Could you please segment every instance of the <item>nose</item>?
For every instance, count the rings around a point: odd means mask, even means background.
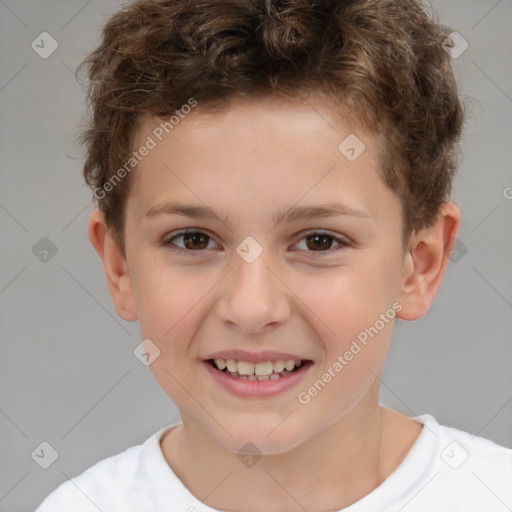
[[[286,286],[281,276],[271,267],[275,267],[265,256],[265,252],[251,263],[246,262],[235,253],[234,258],[234,267],[227,277],[220,291],[221,297],[218,302],[217,315],[223,321],[247,333],[256,334],[265,331],[271,327],[275,327],[285,322],[290,315],[290,304]]]

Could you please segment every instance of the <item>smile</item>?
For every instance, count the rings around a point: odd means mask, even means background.
[[[247,361],[240,361],[233,359],[212,359],[208,362],[215,368],[235,378],[246,380],[259,381],[276,380],[286,376],[292,373],[302,365],[302,360],[287,360],[265,361],[255,363]]]
[[[261,399],[273,397],[297,387],[313,367],[313,361],[306,359],[289,359],[261,360],[261,356],[255,358],[260,360],[255,362],[233,359],[211,358],[203,360],[203,366],[213,382],[233,394],[246,399]]]

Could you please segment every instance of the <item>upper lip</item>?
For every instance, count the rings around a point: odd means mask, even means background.
[[[241,350],[225,350],[223,351],[218,351],[210,354],[205,358],[206,360],[213,359],[231,359],[239,361],[244,361],[256,363],[265,361],[288,360],[307,360],[301,356],[288,353],[272,351],[267,351],[249,352]]]

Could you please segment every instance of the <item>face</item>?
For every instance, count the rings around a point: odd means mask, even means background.
[[[194,422],[219,443],[235,451],[249,441],[265,453],[286,452],[336,424],[367,395],[383,365],[390,341],[403,267],[401,200],[384,183],[377,171],[379,164],[378,144],[371,134],[342,116],[334,116],[326,104],[266,98],[234,101],[224,111],[215,113],[200,112],[200,105],[159,141],[155,134],[161,120],[146,118],[138,133],[135,148],[145,145],[148,135],[157,142],[136,168],[126,206],[126,257],[142,338],[151,340],[147,350],[160,352],[150,367],[160,386],[181,410],[183,424]],[[366,145],[364,150],[351,139],[339,146],[352,133]]]

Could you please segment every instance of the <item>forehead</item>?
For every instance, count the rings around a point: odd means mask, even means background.
[[[186,194],[188,203],[197,202],[203,197],[215,200],[218,206],[236,205],[248,211],[258,197],[277,206],[297,202],[303,196],[305,200],[327,200],[332,203],[341,195],[353,198],[345,205],[357,209],[354,199],[359,195],[360,206],[378,206],[370,193],[384,192],[386,188],[379,174],[380,141],[375,135],[368,132],[354,116],[344,115],[342,110],[334,111],[325,100],[269,98],[232,100],[221,109],[211,110],[198,104],[194,109],[185,109],[174,116],[161,119],[147,115],[142,118],[135,139],[134,149],[142,148],[150,140],[152,148],[138,165],[133,175],[131,189],[136,199],[146,207],[151,207],[167,198]]]
[[[199,137],[231,134],[246,135],[248,145],[252,142],[251,134],[261,131],[262,125],[268,136],[279,136],[280,142],[284,141],[286,134],[293,132],[298,137],[302,131],[308,138],[313,135],[313,131],[329,131],[338,138],[348,131],[357,133],[368,142],[377,145],[380,153],[383,146],[382,133],[374,122],[370,122],[370,115],[366,111],[360,114],[329,95],[319,92],[313,94],[304,92],[290,98],[281,94],[231,98],[222,103],[199,102],[191,98],[173,113],[161,118],[145,113],[139,118],[135,135],[135,146],[142,144],[147,136],[151,136],[159,143],[171,139],[175,136],[192,139]],[[226,137],[224,141],[227,145],[230,140]],[[296,143],[295,150],[300,149]],[[259,137],[255,143],[261,142]]]

